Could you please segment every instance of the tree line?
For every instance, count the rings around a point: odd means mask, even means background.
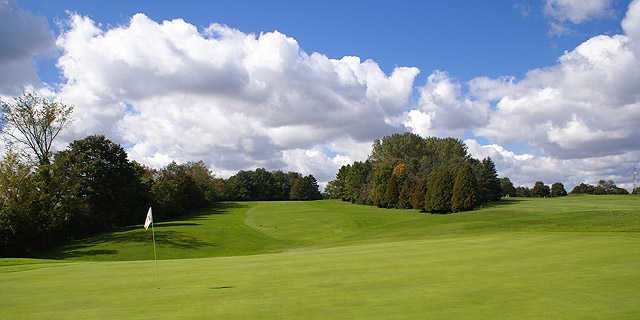
[[[430,137],[424,138],[412,133],[405,133],[388,136],[374,141],[371,154],[367,160],[343,166],[337,172],[335,180],[329,182],[325,191],[327,198],[334,198],[355,203],[373,205],[384,208],[412,208],[434,213],[446,213],[469,210],[488,202],[500,200],[502,193],[494,162],[488,157],[480,161],[470,156],[464,143],[458,139]]]
[[[507,177],[500,179],[500,182],[503,196],[514,197],[560,197],[568,195],[563,184],[559,182],[553,183],[550,188],[547,184],[546,186],[542,181],[536,181],[532,188],[523,187],[525,186],[514,187],[512,183]]]
[[[596,186],[592,185],[583,183],[574,187],[570,193],[573,194],[587,194],[600,195],[623,194],[630,194],[627,190],[623,188],[617,187],[613,180],[599,180]],[[632,191],[633,194],[638,194],[640,190],[637,188]]]
[[[252,171],[240,171],[226,180],[221,179],[217,179],[216,190],[220,200],[247,201],[256,201],[269,200],[273,201],[294,200],[318,200],[322,198],[316,178],[312,175],[304,176],[297,172],[269,171],[263,168],[259,168]]]
[[[73,108],[28,93],[10,103],[2,102],[1,126],[8,143],[19,143],[26,146],[35,159],[27,153],[20,153],[18,148],[8,148],[0,162],[0,256],[28,256],[66,241],[124,226],[142,223],[148,207],[153,206],[155,221],[183,216],[222,200],[312,200],[320,198],[317,182],[312,175],[304,176],[295,172],[284,173],[280,171],[268,172],[264,169],[241,171],[228,179],[216,178],[203,161],[180,164],[173,162],[160,169],[153,169],[128,159],[126,151],[119,145],[102,136],[91,136],[71,142],[65,150],[52,154],[51,143],[68,122]]]

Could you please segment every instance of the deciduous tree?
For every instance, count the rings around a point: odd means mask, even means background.
[[[3,132],[10,138],[11,142],[17,142],[23,144],[32,150],[37,159],[40,164],[49,164],[52,156],[51,149],[52,143],[61,131],[70,123],[73,107],[57,102],[53,102],[33,92],[26,92],[22,96],[14,98],[14,103],[0,101],[2,108],[2,113],[0,116],[0,125],[2,125]]]
[[[566,196],[567,194],[563,184],[559,182],[555,182],[557,183],[552,184],[550,193],[551,197],[557,197]]]

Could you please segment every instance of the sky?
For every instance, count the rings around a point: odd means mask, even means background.
[[[562,182],[568,187],[609,178],[627,189],[633,186],[632,169],[640,164],[640,0],[390,1],[324,1],[318,2],[258,1],[28,1],[0,0],[0,96],[5,102],[27,90],[35,90],[52,99],[74,106],[74,122],[58,137],[55,147],[60,151],[72,140],[99,133],[124,146],[130,158],[155,168],[169,163],[204,160],[217,176],[227,177],[238,171],[260,167],[313,174],[323,184],[332,179],[340,166],[367,158],[373,140],[395,133],[411,132],[424,136],[462,138],[475,158],[492,157],[500,176],[507,176],[517,185],[532,186],[535,181]]]

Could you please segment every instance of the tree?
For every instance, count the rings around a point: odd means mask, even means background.
[[[53,179],[58,205],[62,210],[66,221],[71,223],[73,234],[85,234],[90,232],[107,230],[113,227],[139,222],[132,213],[143,212],[149,204],[148,190],[144,190],[139,173],[127,158],[127,154],[121,146],[112,142],[103,136],[90,136],[80,140],[73,141],[67,149],[56,154],[52,167]]]
[[[410,183],[410,179],[406,178],[402,184],[396,207],[400,209],[409,209],[412,207],[411,202],[412,190],[414,186]],[[422,195],[421,199],[424,199],[424,195]]]
[[[557,183],[552,184],[550,193],[551,197],[557,197],[566,196],[567,194],[563,184],[559,182],[555,182]]]
[[[214,178],[212,182],[213,194],[214,192],[217,201],[227,201],[233,199],[233,191],[230,184],[222,178]],[[287,200],[288,198],[288,192],[287,194]]]
[[[325,199],[340,199],[340,193],[338,184],[337,180],[333,180],[328,182],[324,190],[323,197]]]
[[[179,164],[172,162],[159,171],[151,189],[151,194],[153,198],[154,214],[154,218],[177,217],[184,215],[195,209],[203,207],[207,203],[204,193],[190,174],[188,165],[183,164]]]
[[[594,194],[595,192],[595,188],[594,186],[589,184],[581,183],[581,184],[576,186],[571,190],[570,194]]]
[[[435,213],[447,213],[451,212],[451,200],[453,191],[454,179],[449,168],[444,167],[434,173],[429,180],[428,186],[425,198],[425,211]]]
[[[550,191],[549,187],[545,185],[542,181],[539,181],[535,182],[534,186],[531,191],[531,196],[536,197],[547,197],[550,195]]]
[[[625,189],[617,187],[614,181],[612,180],[599,180],[598,184],[595,188],[595,190],[594,194],[628,194],[628,191]]]
[[[384,195],[384,199],[382,202],[386,208],[395,208],[397,204],[400,191],[399,189],[397,176],[393,175],[388,179]]]
[[[371,201],[372,201],[374,205],[384,208],[388,207],[385,197],[385,193],[387,188],[387,184],[393,173],[394,167],[394,163],[390,162],[386,162],[379,164],[373,173]]]
[[[531,196],[530,192],[531,192],[529,188],[522,186],[518,186],[520,187],[516,187],[516,196],[519,197],[529,197]]]
[[[617,187],[613,180],[599,180],[597,185],[595,186],[588,184],[582,183],[579,185],[574,187],[570,193],[573,194],[592,194],[596,195],[619,194],[627,194],[629,193],[626,189]]]
[[[32,178],[32,166],[22,161],[19,155],[9,149],[0,163],[0,257],[9,256],[24,256],[36,249],[43,247],[42,239],[47,226],[50,225],[50,216],[44,214],[37,208],[38,192]]]
[[[398,160],[406,160],[412,158],[419,158],[427,153],[426,140],[417,135],[412,133],[405,133],[403,134],[394,134],[374,141],[371,154],[369,159],[375,162],[382,162]]]
[[[479,202],[478,190],[475,177],[473,173],[470,165],[463,165],[457,170],[451,202],[451,208],[453,212],[472,210]]]
[[[291,188],[290,195],[290,200],[303,200],[304,186],[304,180],[301,178],[296,180],[293,184]]]
[[[52,143],[61,131],[70,123],[73,107],[56,102],[52,102],[45,98],[33,92],[26,92],[22,96],[14,98],[14,103],[0,101],[2,108],[2,114],[0,117],[0,123],[4,132],[15,141],[25,145],[33,151],[38,161],[42,165],[49,164],[52,156],[51,149]]]
[[[273,200],[288,200],[290,192],[291,186],[288,179],[286,174],[280,170],[272,172],[272,192],[271,192]]]
[[[501,188],[501,191],[502,195],[511,197],[516,196],[516,190],[514,186],[508,177],[504,177],[504,178],[499,179]]]
[[[425,208],[425,200],[427,188],[427,179],[422,179],[415,187],[413,190],[409,201],[413,209],[424,210]]]
[[[318,200],[322,199],[322,198],[316,178],[312,175],[308,175],[303,178],[302,200]]]
[[[501,197],[501,187],[500,182],[497,177],[497,173],[493,162],[490,157],[488,157],[482,160],[482,170],[480,176],[479,186],[480,192],[479,191],[481,202],[498,201]]]
[[[355,161],[352,166],[347,166],[348,168],[346,173],[343,196],[343,200],[352,202],[353,203],[362,203],[369,200],[370,196],[367,192],[368,190],[367,185],[373,170],[371,162],[368,161],[362,162]]]
[[[632,192],[633,195],[639,195],[640,193],[640,187],[637,187],[633,189]]]
[[[187,174],[192,178],[195,183],[197,187],[204,196],[204,202],[196,204],[199,207],[205,206],[206,204],[210,204],[214,202],[217,198],[213,185],[215,177],[210,169],[206,165],[202,160],[197,162],[188,162],[184,164],[185,169]]]

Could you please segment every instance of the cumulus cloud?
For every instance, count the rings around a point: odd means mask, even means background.
[[[54,48],[54,38],[45,18],[32,15],[19,7],[14,0],[5,0],[0,2],[0,38],[0,91],[1,95],[13,95],[18,94],[27,86],[41,87],[35,68],[34,55],[46,53]]]
[[[57,38],[57,45],[63,51],[57,65],[66,80],[59,92],[59,99],[76,106],[75,126],[62,137],[67,140],[91,134],[104,134],[129,147],[130,157],[153,166],[161,166],[172,160],[180,161],[204,159],[218,172],[228,173],[236,170],[259,167],[277,169],[295,168],[305,172],[319,172],[324,177],[329,177],[335,168],[324,163],[343,163],[351,151],[336,147],[338,141],[351,141],[353,145],[370,142],[377,137],[397,131],[390,120],[405,112],[418,68],[396,67],[389,76],[374,61],[351,57],[332,59],[320,53],[306,53],[299,46],[296,40],[276,31],[257,34],[249,34],[215,23],[202,30],[180,19],[157,23],[143,14],[135,14],[127,25],[104,29],[87,17],[75,14],[70,17],[68,28]],[[320,151],[324,149],[337,154],[329,159]],[[310,160],[304,165],[302,159]]]
[[[562,182],[568,192],[575,186],[581,183],[597,184],[598,179],[614,180],[619,187],[631,189],[633,185],[631,174],[640,157],[640,152],[636,151],[613,155],[580,159],[559,159],[547,156],[543,156],[524,153],[518,154],[508,150],[497,144],[482,145],[474,139],[466,139],[465,143],[468,147],[471,155],[480,159],[490,156],[496,165],[500,177],[509,177],[515,186],[523,186],[532,187],[537,180],[549,185],[556,182]]]
[[[474,131],[478,134],[502,143],[517,143],[523,141],[542,148],[546,153],[559,158],[580,158],[588,156],[600,156],[630,151],[638,148],[637,140],[640,136],[640,129],[635,125],[640,119],[640,91],[638,85],[640,78],[640,62],[632,44],[635,40],[625,35],[598,36],[588,40],[560,57],[558,65],[530,71],[525,78],[517,82],[500,79],[482,79],[470,82],[471,92],[477,92],[480,97],[496,99],[497,103],[486,126]]]
[[[313,173],[322,182],[332,179],[340,165],[366,159],[373,140],[392,133],[407,130],[423,135],[466,137],[471,133],[489,140],[491,144],[481,145],[475,140],[466,141],[475,157],[492,156],[501,174],[509,176],[518,184],[532,184],[536,179],[549,182],[561,181],[569,185],[605,178],[627,185],[626,173],[639,158],[640,116],[640,1],[633,1],[622,24],[624,34],[593,37],[560,57],[555,65],[529,71],[523,79],[506,76],[497,78],[479,77],[463,84],[442,70],[429,75],[425,84],[416,88],[419,99],[416,106],[408,106],[418,68],[398,67],[389,74],[382,71],[376,62],[355,57],[330,58],[320,53],[306,53],[296,40],[276,31],[251,35],[215,22],[202,30],[180,19],[157,22],[140,13],[132,17],[129,24],[104,29],[87,17],[71,15],[67,29],[55,41],[62,52],[57,64],[66,80],[60,87],[57,98],[76,106],[74,127],[61,138],[66,141],[92,134],[104,134],[127,147],[131,158],[156,167],[162,166],[171,161],[206,160],[218,175],[227,176],[238,170],[262,167]],[[529,145],[535,153],[518,155],[502,146]]]
[[[482,147],[473,140],[468,141],[476,155],[497,157],[497,168],[524,184],[532,183],[532,179],[559,180],[570,183],[593,182],[601,178],[613,179],[630,186],[630,174],[634,162],[638,165],[640,145],[640,85],[640,0],[631,3],[622,24],[624,34],[609,36],[602,35],[591,38],[559,57],[556,65],[530,70],[522,80],[507,76],[497,78],[479,77],[463,84],[451,79],[446,73],[436,72],[430,76],[425,86],[419,90],[420,98],[419,107],[408,112],[406,124],[413,132],[423,135],[450,135],[462,137],[464,128],[470,129],[474,135],[488,139],[493,143]],[[536,155],[517,155],[505,149],[503,145],[527,145],[536,151]]]
[[[489,104],[482,100],[473,100],[462,95],[461,84],[451,79],[446,72],[436,71],[429,76],[426,85],[418,89],[419,97],[418,107],[408,112],[404,125],[414,132],[423,136],[446,136],[463,137],[466,131],[478,127],[485,125],[488,119]]]

